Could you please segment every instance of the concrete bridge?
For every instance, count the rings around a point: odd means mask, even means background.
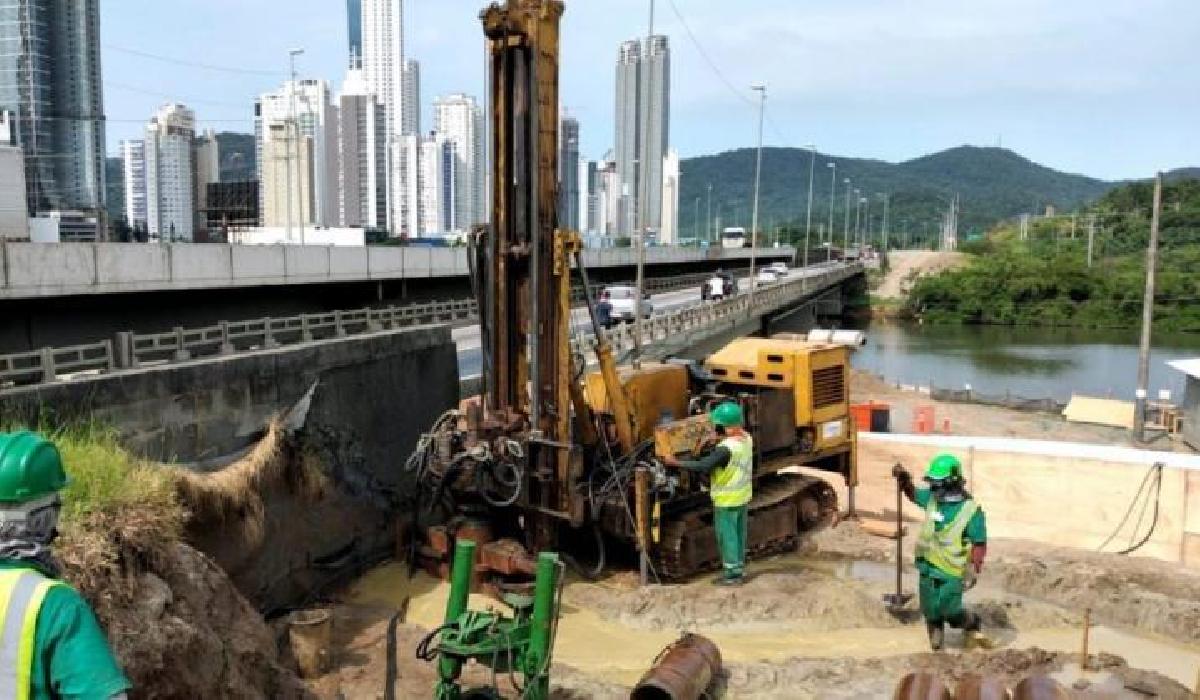
[[[162,332],[176,327],[208,326],[222,319],[296,315],[402,302],[437,301],[470,297],[466,248],[395,247],[245,246],[211,244],[53,244],[0,242],[0,353],[83,343],[123,331]],[[750,249],[651,248],[646,251],[647,276],[663,278],[712,271],[720,267],[749,269]],[[634,279],[635,250],[627,249],[586,250],[583,257],[598,283]],[[791,264],[795,251],[789,247],[757,250],[759,264],[780,260]]]
[[[479,353],[471,301],[414,307],[370,308],[301,316],[222,323],[166,333],[132,334],[72,348],[50,348],[21,356],[0,356],[0,424],[91,421],[113,426],[126,446],[151,460],[175,462],[200,470],[219,468],[260,438],[268,421],[299,402],[308,408],[295,453],[316,456],[332,485],[317,501],[283,487],[272,492],[264,541],[252,551],[212,550],[243,592],[265,610],[294,604],[337,570],[364,565],[390,552],[394,542],[393,517],[409,486],[402,464],[421,434],[442,411],[457,405],[462,392],[477,391],[478,381],[469,377],[472,352]],[[646,356],[699,354],[736,336],[773,330],[779,322],[813,323],[821,306],[836,307],[864,281],[860,266],[834,263],[793,272],[783,280],[721,302],[700,302],[697,287],[665,291],[652,298],[659,308],[646,326]],[[612,336],[618,353],[629,350],[631,329],[622,326]],[[585,330],[577,324],[579,350],[588,346]],[[213,532],[214,543],[234,537],[231,533]],[[581,325],[585,312],[579,309],[572,320]]]

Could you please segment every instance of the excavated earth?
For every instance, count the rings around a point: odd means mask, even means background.
[[[872,537],[850,522],[810,537],[802,551],[753,564],[749,584],[737,590],[715,588],[705,578],[685,585],[638,587],[631,573],[615,573],[598,582],[571,581],[565,591],[553,673],[555,698],[624,698],[661,648],[686,630],[712,637],[723,653],[726,669],[714,689],[715,696],[733,698],[888,698],[903,675],[931,669],[951,685],[968,672],[1000,676],[1012,684],[1032,674],[1056,674],[1068,684],[1076,679],[1084,610],[1089,608],[1093,624],[1091,688],[1073,691],[1076,697],[1191,697],[1185,685],[1200,666],[1200,576],[1176,566],[1154,561],[1051,548],[1020,541],[993,542],[993,558],[979,586],[968,594],[968,605],[981,612],[996,650],[963,652],[958,632],[948,633],[948,653],[930,654],[915,604],[898,620],[883,607],[881,595],[894,587],[894,542]],[[420,639],[441,620],[447,586],[420,574],[410,580],[402,567],[387,564],[344,591],[334,605],[336,658],[332,672],[310,684],[320,698],[380,696],[385,682],[387,622],[402,605],[407,615],[397,634],[397,697],[425,697],[436,681],[433,665],[417,661],[412,653]],[[468,682],[487,682],[490,674],[478,667],[469,669]],[[904,589],[912,591],[915,581],[908,566]],[[472,606],[497,605],[475,595]],[[501,689],[512,689],[501,677]]]

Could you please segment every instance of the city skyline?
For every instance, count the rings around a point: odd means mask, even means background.
[[[1082,20],[1075,0],[1053,6],[1023,1],[1018,8],[990,0],[967,7],[937,8],[925,0],[904,11],[873,1],[874,22],[847,32],[854,9],[807,6],[764,0],[735,17],[726,17],[715,2],[699,0],[682,8],[689,25],[722,73],[748,98],[750,82],[765,81],[772,87],[766,143],[799,147],[813,140],[826,152],[898,162],[959,144],[1004,145],[1057,169],[1117,180],[1200,162],[1200,149],[1187,116],[1200,110],[1200,96],[1184,87],[1198,59],[1188,48],[1186,28],[1200,22],[1200,8],[1182,0],[1152,0],[1153,11],[1112,1],[1088,4]],[[185,0],[167,7],[134,8],[111,2],[103,4],[105,84],[111,155],[156,106],[174,99],[203,108],[202,126],[247,133],[251,117],[244,105],[285,74],[287,47],[305,46],[300,75],[335,80],[344,72],[347,53],[346,4],[299,1],[282,30],[260,36],[251,31],[269,18],[274,27],[281,24],[270,3],[239,4],[231,8]],[[616,0],[602,8],[569,1],[564,22],[563,103],[584,123],[581,152],[596,160],[610,147],[612,75],[604,66],[621,40],[645,33],[644,2]],[[674,72],[672,142],[684,158],[753,145],[753,111],[714,76],[668,5],[660,9],[656,30],[672,37]],[[483,94],[479,2],[408,3],[408,54],[423,61],[425,94]],[[181,60],[279,73],[277,77],[207,71],[136,56],[115,48],[135,50]],[[195,16],[197,29],[180,38],[154,29],[173,25],[180,12]],[[779,45],[785,57],[767,64],[753,48],[755,35]],[[231,26],[218,38],[203,18]],[[420,105],[423,120],[431,114],[430,99]]]

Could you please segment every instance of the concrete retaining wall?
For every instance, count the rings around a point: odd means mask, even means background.
[[[249,246],[206,244],[142,244],[98,243],[90,244],[0,243],[0,300],[157,291],[175,291],[221,287],[282,286],[313,283],[356,282],[465,277],[468,273],[466,248],[393,247]],[[646,251],[647,265],[667,265],[749,260],[751,250],[653,248]],[[629,249],[597,249],[584,251],[584,263],[591,268],[630,267],[636,263],[636,251]],[[761,260],[791,260],[795,251],[790,248],[761,249],[757,254]]]
[[[1200,569],[1200,457],[1114,447],[1028,440],[860,433],[859,446],[860,488],[857,495],[859,510],[881,513],[894,510],[894,482],[889,473],[897,461],[918,476],[936,453],[953,452],[964,462],[970,490],[987,512],[989,534],[994,537],[1027,539],[1051,545],[1097,550],[1116,530],[1117,534],[1103,551],[1115,552],[1129,547],[1148,532],[1154,505],[1152,497],[1138,526],[1143,502],[1139,500],[1127,522],[1118,528],[1153,463],[1165,463],[1159,502],[1159,520],[1149,541],[1136,553]],[[905,515],[918,522],[924,517],[920,510],[908,503]]]
[[[0,399],[0,421],[36,422],[43,415],[59,422],[94,420],[115,426],[127,447],[156,461],[192,462],[231,453],[254,442],[272,416],[292,406],[315,382],[319,384],[294,458],[316,457],[330,485],[315,501],[291,492],[287,487],[270,487],[266,494],[268,517],[260,537],[237,520],[210,524],[192,536],[233,578],[241,590],[264,610],[303,603],[305,592],[370,560],[373,554],[393,547],[395,496],[405,489],[403,464],[420,435],[440,413],[458,402],[457,356],[447,326],[428,326],[317,342],[271,350],[114,373],[92,378],[6,391]]]

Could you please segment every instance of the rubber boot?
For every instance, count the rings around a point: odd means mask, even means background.
[[[944,623],[940,622],[931,622],[927,621],[926,624],[932,650],[939,653],[943,648],[944,642]]]
[[[989,650],[994,648],[994,643],[981,632],[982,622],[981,617],[976,613],[968,612],[963,615],[965,617],[963,626],[964,636],[964,649],[968,650],[975,649]]]

